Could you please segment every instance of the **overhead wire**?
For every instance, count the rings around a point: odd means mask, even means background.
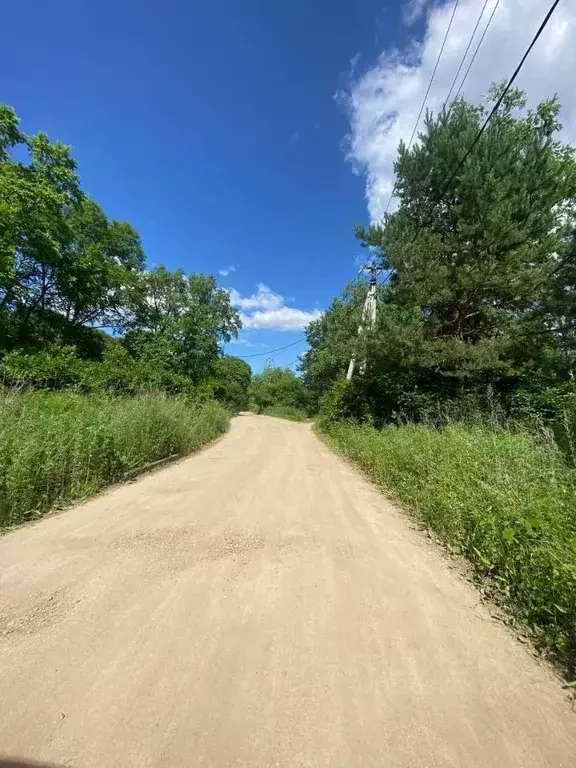
[[[501,105],[505,97],[515,81],[525,62],[559,4],[560,0],[554,0],[516,68],[483,124],[470,145],[456,166],[443,188],[439,196],[441,199],[460,170],[472,152]],[[419,115],[413,130],[409,146],[412,141],[440,61],[458,4],[457,0],[454,7],[427,91],[420,109]],[[248,359],[273,354],[306,341],[306,336],[293,342],[275,349],[243,356],[237,356],[243,359]],[[487,25],[477,47],[455,98],[456,100],[493,17],[500,0],[497,1]],[[412,239],[412,243],[416,240],[420,233],[431,220],[431,211]],[[550,273],[550,277],[562,268],[563,261]],[[388,202],[388,207],[394,193],[394,189]],[[384,282],[390,278],[389,274]],[[290,365],[297,361],[293,361]]]
[[[486,25],[469,63],[463,78],[459,86],[455,96],[449,108],[448,114],[450,113],[461,92],[465,82],[477,56],[484,39],[493,19],[500,2],[500,0],[496,0],[496,2]],[[481,14],[482,17],[486,5],[486,1]]]
[[[450,99],[452,91],[455,86],[471,46],[486,8],[489,0],[484,0],[483,5],[466,48],[459,65],[443,105],[444,110]]]
[[[452,182],[472,152],[501,105],[508,92],[514,83],[532,50],[546,27],[561,0],[554,0],[512,75],[474,139],[456,166],[439,195],[440,201]],[[427,99],[451,28],[458,2],[456,0],[437,60],[409,142],[408,148],[410,148],[413,140]],[[458,89],[449,110],[450,112],[460,93],[487,33],[501,0],[497,0]],[[488,2],[485,1],[445,101],[444,108],[447,103],[467,56]],[[254,355],[245,356],[245,358],[269,355],[307,340],[304,338],[278,349]],[[424,227],[430,222],[432,210],[416,232],[411,242],[415,241]],[[549,277],[558,272],[567,260],[563,260],[550,272]],[[387,213],[396,189],[395,184],[386,207]],[[289,367],[298,361],[299,357],[284,366]],[[391,271],[382,282],[386,283],[391,276]]]
[[[408,145],[408,150],[411,148],[421,117],[437,71],[452,25],[457,8],[459,4],[459,0],[456,0],[444,37],[430,80],[415,123],[412,132]],[[388,212],[391,202],[397,189],[397,184],[395,183],[387,203],[385,211],[385,215]]]
[[[272,354],[289,348],[306,341],[306,337],[303,337],[291,343],[281,347],[263,352],[246,355],[235,355],[241,359],[248,359]]]
[[[547,25],[560,0],[554,0],[538,29],[516,68],[489,114],[470,145],[456,166],[443,188],[439,196],[440,201],[459,171],[462,167],[482,136],[491,120],[497,112],[506,95],[515,81],[525,62],[537,41]],[[434,209],[439,203],[435,203],[422,225],[419,227],[411,241],[411,243],[415,242],[421,231],[430,223],[432,214]]]
[[[409,150],[411,146],[425,105],[433,83],[447,40],[449,33],[451,29],[455,14],[459,4],[459,0],[456,0],[449,22],[436,62],[423,100],[420,109],[419,113],[412,132],[408,146]]]
[[[241,359],[250,359],[263,356],[268,356],[292,347],[296,345],[307,341],[306,335],[295,341],[281,347],[275,349],[269,350],[263,352],[246,355],[234,355]],[[345,288],[336,299],[344,298],[347,288]],[[386,282],[389,276],[388,277],[382,282]]]

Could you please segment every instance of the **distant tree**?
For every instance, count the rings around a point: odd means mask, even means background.
[[[340,297],[334,300],[326,312],[319,318],[308,325],[305,332],[309,347],[301,359],[303,374],[303,380],[309,392],[312,404],[316,409],[320,399],[329,389],[333,381],[345,374],[353,351],[357,345],[357,332],[366,291],[365,285],[356,282],[350,284]]]
[[[285,406],[307,411],[309,403],[309,395],[303,380],[288,368],[268,368],[263,372],[253,376],[249,390],[249,397],[251,405],[256,412],[260,413],[268,407]]]
[[[170,271],[163,266],[158,266],[143,275],[142,281],[141,296],[134,308],[126,340],[127,347],[139,357],[158,359],[164,353],[164,364],[198,382],[212,375],[215,365],[221,354],[221,346],[237,335],[241,325],[238,313],[231,303],[229,293],[218,287],[213,276],[197,274],[186,275],[183,270]]]
[[[224,356],[216,361],[213,377],[214,385],[214,397],[235,412],[248,409],[249,405],[248,392],[252,375],[250,366],[242,359],[231,356]]]

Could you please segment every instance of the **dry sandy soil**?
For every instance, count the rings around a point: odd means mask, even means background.
[[[305,766],[401,768],[573,766],[576,758],[576,720],[557,680],[480,605],[478,595],[407,519],[314,436],[309,426],[264,417],[244,416],[235,419],[227,437],[198,455],[109,492],[81,506],[10,533],[0,539],[0,753],[78,767],[145,766],[294,768]]]

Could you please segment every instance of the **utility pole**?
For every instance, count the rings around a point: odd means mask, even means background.
[[[369,264],[362,267],[360,271],[364,271],[369,272],[370,278],[368,291],[365,299],[358,331],[358,338],[360,338],[364,332],[365,328],[372,330],[376,324],[377,314],[377,277],[379,273],[383,271],[377,264],[375,260]],[[353,352],[349,365],[346,378],[349,382],[351,380],[355,369],[356,361],[356,356]],[[364,374],[366,367],[366,361],[364,358],[359,367],[360,373]]]

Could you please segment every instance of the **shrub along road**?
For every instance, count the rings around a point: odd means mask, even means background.
[[[447,561],[400,513],[314,436],[310,426],[266,417],[237,417],[228,436],[197,456],[113,490],[78,507],[0,538],[0,748],[4,753],[74,766],[297,766],[489,767],[570,766],[576,753],[576,721],[557,680],[480,605],[477,592],[450,569]]]

